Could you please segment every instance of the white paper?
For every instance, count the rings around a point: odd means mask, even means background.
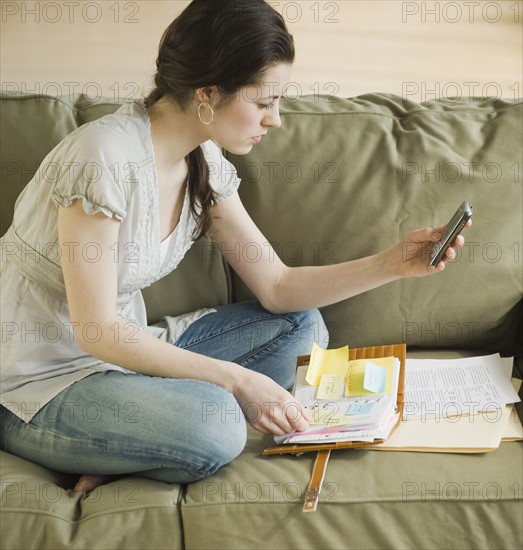
[[[509,403],[521,401],[510,381],[510,375],[507,375],[508,362],[501,359],[499,354],[485,356],[446,360],[406,359],[404,419],[423,419],[429,416],[438,417],[448,417],[466,415],[499,410]]]
[[[424,422],[417,418],[401,422],[396,431],[382,444],[377,447],[371,447],[372,450],[400,450],[429,452],[486,452],[498,448],[502,440],[509,441],[515,441],[523,439],[523,428],[513,405],[508,405],[499,411],[471,416],[445,418],[427,417]],[[511,382],[515,390],[519,391],[521,380],[512,378]],[[510,369],[504,372],[509,376],[513,369],[510,364]]]

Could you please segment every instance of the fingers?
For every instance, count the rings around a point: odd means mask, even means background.
[[[444,257],[443,261],[451,261],[457,258],[457,253],[456,249],[462,248],[464,244],[465,240],[462,235],[458,235],[452,244],[447,250]]]
[[[436,226],[422,228],[412,231],[410,235],[409,234],[410,239],[416,242],[430,241],[434,241],[436,242],[440,240],[445,232],[446,226],[445,224]],[[472,219],[469,219],[463,228],[469,228],[472,224]],[[456,246],[462,246],[464,241],[463,241]],[[460,234],[457,238],[463,238]]]
[[[461,248],[463,245],[465,241],[465,239],[462,235],[458,235],[452,245],[452,247],[457,247]]]
[[[440,242],[446,230],[446,225],[439,225],[432,227],[428,227],[417,229],[408,234],[399,245],[394,250],[400,250],[401,254],[401,266],[398,272],[404,277],[422,276],[440,272],[445,269],[446,263],[458,259],[459,249],[464,246],[465,240],[462,235],[458,235],[454,240],[450,247],[446,249],[441,260],[436,267],[430,267],[428,258],[430,258],[434,249],[434,244]],[[469,219],[463,228],[468,228],[473,224]]]
[[[457,246],[455,243],[453,246],[449,246],[445,253],[444,260],[452,261],[453,260],[456,258],[456,251],[454,247],[458,247]]]
[[[262,433],[268,433],[279,435],[305,430],[309,427],[310,420],[307,413],[302,405],[296,401],[293,395],[266,376],[252,371],[245,371],[245,379],[243,385],[238,386],[235,395],[245,415],[246,420],[256,429]]]
[[[438,242],[442,238],[444,229],[442,225],[434,228],[428,227],[417,229],[413,231],[408,235],[408,239],[413,242],[422,243],[428,241]]]
[[[286,403],[282,409],[275,411],[275,415],[273,422],[282,433],[289,433],[297,431],[303,431],[309,427],[308,414],[306,419],[306,414],[301,404],[292,401]]]
[[[432,228],[433,231],[442,235],[443,235],[444,232],[447,226],[446,224],[442,224],[444,225],[439,225]],[[472,225],[472,219],[469,219],[465,225],[463,229],[468,228]]]
[[[310,420],[309,416],[304,408],[300,403],[296,403],[296,417],[292,418],[287,417],[292,427],[292,431],[302,431],[307,429],[310,424]]]
[[[428,228],[431,232],[432,241],[433,240],[439,241],[442,238],[446,228],[446,225],[440,225],[432,228]]]
[[[270,433],[276,435],[281,435],[305,430],[309,427],[310,421],[308,415],[303,407],[299,402],[290,401],[277,405],[274,403],[269,404],[269,407],[262,413],[257,421],[251,422],[254,428],[263,433]]]

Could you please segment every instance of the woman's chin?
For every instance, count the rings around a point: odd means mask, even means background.
[[[254,145],[253,143],[248,143],[239,145],[237,144],[228,146],[226,145],[223,146],[225,150],[232,154],[237,155],[245,155],[251,152],[252,149]]]

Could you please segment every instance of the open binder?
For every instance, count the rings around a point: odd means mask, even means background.
[[[339,449],[369,447],[383,443],[384,439],[377,439],[373,442],[357,441],[340,441],[321,443],[290,444],[276,445],[264,449],[263,455],[288,454],[299,454],[310,451],[317,451],[317,455],[308,489],[306,493],[304,511],[312,511],[316,510],[322,484],[331,450]],[[400,366],[396,411],[399,415],[391,433],[400,425],[403,413],[404,401],[404,387],[406,352],[406,343],[401,344],[356,348],[349,349],[349,360],[381,358],[393,356],[399,358]],[[308,364],[311,355],[297,357],[297,368]]]

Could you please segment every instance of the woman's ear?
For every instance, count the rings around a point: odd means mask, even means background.
[[[210,104],[216,104],[218,97],[218,90],[216,86],[207,86],[196,89],[195,94],[197,99],[199,103]]]

